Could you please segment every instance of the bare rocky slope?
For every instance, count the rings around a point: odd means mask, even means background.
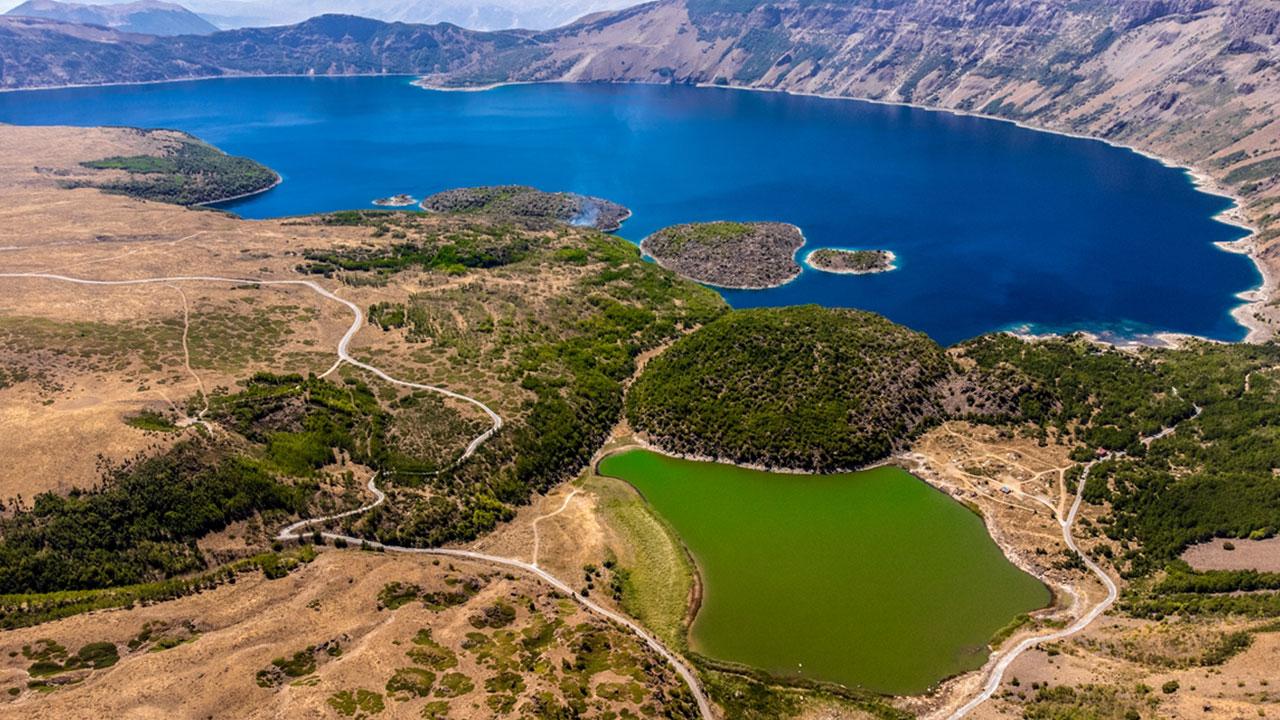
[[[526,42],[527,31],[482,33],[447,24],[421,25],[390,23],[342,15],[324,15],[296,25],[226,31],[202,36],[156,37],[46,19],[0,16],[0,89],[156,81],[242,75],[313,75],[414,74],[445,71],[473,62],[481,55],[499,55],[512,45]]]

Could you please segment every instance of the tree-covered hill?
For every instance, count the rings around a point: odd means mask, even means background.
[[[717,457],[740,463],[824,471],[853,468],[881,458],[909,439],[919,427],[944,413],[944,386],[954,373],[944,350],[926,336],[868,312],[803,306],[741,311],[724,316],[682,340],[652,361],[630,391],[626,414],[633,425],[667,449],[683,453]]]
[[[65,182],[68,187],[94,187],[104,191],[142,199],[185,205],[206,204],[260,192],[272,187],[280,179],[274,171],[248,158],[229,155],[189,135],[172,131],[156,131],[138,130],[139,134],[157,137],[164,149],[155,154],[111,157],[82,163],[84,168],[96,172],[86,179],[77,179]]]

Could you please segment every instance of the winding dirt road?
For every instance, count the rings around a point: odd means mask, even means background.
[[[697,704],[702,718],[712,720],[716,717],[696,675],[693,670],[656,638],[635,622],[580,595],[564,582],[535,564],[513,559],[465,550],[444,548],[417,548],[389,545],[337,533],[321,532],[321,536],[333,540],[342,540],[350,544],[384,551],[466,559],[501,566],[534,576],[569,597],[589,611],[628,629],[675,669],[690,690]],[[282,530],[276,538],[283,540],[301,540],[307,536],[306,527],[368,511],[384,502],[386,496],[376,487],[376,474],[367,487],[375,496],[375,502],[357,509],[334,515],[299,521]]]
[[[1004,652],[992,668],[982,691],[948,716],[948,720],[960,720],[989,699],[997,692],[1010,665],[1023,653],[1041,643],[1064,639],[1083,630],[1108,609],[1118,597],[1118,587],[1100,566],[1079,549],[1072,534],[1072,528],[1082,502],[1084,490],[1089,473],[1098,460],[1088,462],[1080,479],[1074,501],[1066,517],[1059,520],[1065,544],[1080,556],[1089,570],[1101,580],[1107,589],[1107,597],[1066,628],[1050,633],[1032,636],[1024,639],[1012,648]]]
[[[982,692],[949,715],[946,720],[960,720],[996,693],[1008,668],[1023,653],[1041,643],[1064,639],[1082,631],[1113,605],[1118,596],[1118,587],[1108,574],[1086,554],[1080,551],[1072,534],[1072,529],[1082,503],[1084,490],[1091,470],[1098,462],[1124,456],[1125,452],[1114,452],[1089,461],[1084,467],[1071,508],[1065,517],[1059,519],[1065,544],[1081,558],[1087,569],[1100,579],[1107,590],[1107,597],[1066,628],[1050,633],[1028,637],[1001,655],[991,670]],[[1154,442],[1175,432],[1177,426],[1168,426],[1153,434],[1140,438],[1140,442],[1149,447]],[[1203,408],[1193,403],[1194,413],[1188,420],[1193,420],[1201,415]],[[1033,495],[1026,496],[1048,505],[1043,499]],[[1171,388],[1172,395],[1178,396],[1177,388]]]
[[[48,273],[27,272],[23,273],[0,273],[0,279],[40,279],[94,286],[123,286],[193,282],[226,283],[269,286],[273,285],[305,287],[330,300],[341,303],[352,312],[354,320],[337,345],[338,359],[321,377],[331,374],[344,362],[369,372],[387,382],[400,386],[429,391],[472,404],[482,410],[491,420],[491,427],[472,440],[454,464],[462,463],[502,427],[502,418],[480,400],[440,387],[400,380],[373,366],[355,359],[348,351],[349,344],[365,323],[364,313],[359,306],[308,280],[264,280],[215,276],[184,276],[115,280],[98,280]],[[716,717],[696,675],[679,657],[635,622],[578,594],[567,584],[533,563],[464,550],[437,548],[416,548],[388,545],[354,537],[322,532],[323,537],[387,551],[459,558],[501,566],[532,575],[573,599],[587,610],[628,629],[674,667],[693,695],[703,719],[712,720]],[[288,526],[277,535],[277,539],[302,539],[310,526],[367,512],[385,502],[386,496],[376,485],[376,472],[366,486],[376,499],[370,504],[335,515],[301,520]],[[576,494],[576,490],[565,500],[565,505]]]

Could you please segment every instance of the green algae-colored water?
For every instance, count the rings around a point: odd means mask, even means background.
[[[891,694],[917,694],[947,676],[980,667],[987,657],[986,642],[1020,613],[1048,605],[1050,594],[1041,582],[1012,565],[994,544],[976,514],[901,469],[888,467],[830,476],[776,474],[711,463],[680,460],[637,449],[609,457],[601,463],[600,473],[630,482],[674,528],[695,556],[703,582],[703,600],[691,630],[691,648],[712,658],[746,664],[781,675],[798,675]]]

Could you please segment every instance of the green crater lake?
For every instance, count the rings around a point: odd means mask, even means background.
[[[979,516],[905,471],[891,467],[827,476],[777,474],[706,462],[693,462],[637,450],[610,456],[600,463],[600,473],[631,483],[682,538],[696,560],[703,583],[703,599],[690,633],[691,648],[709,657],[749,665],[782,676],[802,676],[890,694],[915,694],[951,675],[980,667],[987,657],[987,641],[1019,614],[1048,605],[1051,594],[1041,582],[1012,565],[989,537]]]

